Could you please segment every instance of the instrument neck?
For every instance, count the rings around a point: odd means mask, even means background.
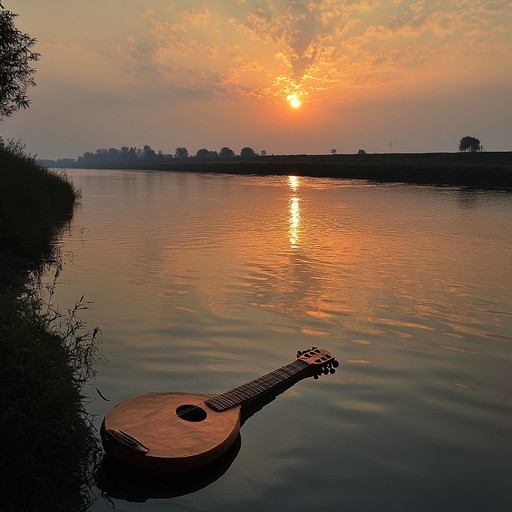
[[[221,412],[235,406],[240,406],[269,392],[282,385],[295,377],[304,370],[310,366],[308,362],[298,359],[293,362],[288,364],[265,375],[224,393],[215,396],[205,402],[207,406],[216,411]]]

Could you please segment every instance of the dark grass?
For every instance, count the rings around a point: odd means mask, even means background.
[[[77,333],[72,314],[61,317],[51,325],[47,319],[53,315],[43,313],[40,299],[33,292],[17,298],[4,294],[0,299],[0,358],[2,386],[0,392],[1,415],[0,424],[3,444],[0,465],[1,482],[0,503],[3,510],[33,510],[72,511],[85,510],[90,500],[87,487],[91,479],[91,468],[99,452],[95,432],[84,409],[83,385],[88,377],[88,372],[83,371],[84,367],[91,367],[94,354],[95,332],[84,336]],[[63,320],[70,322],[70,332],[64,337],[61,330]]]
[[[188,158],[182,159],[139,160],[135,161],[98,163],[90,164],[90,168],[147,169],[170,171],[269,175],[293,175],[302,176],[368,180],[376,182],[394,182],[437,185],[462,186],[477,188],[512,188],[512,152],[481,152],[477,153],[440,153],[337,155],[291,155],[258,157],[251,159],[234,158],[229,160]]]
[[[23,146],[18,142],[5,142],[0,139],[0,242],[4,255],[8,252],[27,261],[39,261],[42,256],[50,255],[55,232],[59,230],[64,222],[71,217],[78,193],[66,178],[37,165],[35,159],[23,153]]]
[[[36,165],[32,157],[24,155],[22,146],[13,142],[0,144],[0,428],[2,444],[0,459],[0,510],[71,511],[86,510],[90,499],[88,489],[91,479],[91,470],[100,454],[97,439],[84,406],[83,387],[91,375],[92,367],[97,356],[97,330],[86,333],[77,313],[86,306],[80,301],[71,309],[61,312],[51,302],[60,267],[59,255],[54,243],[56,234],[72,213],[78,194],[66,179]],[[42,288],[39,275],[51,264],[56,270],[53,284]]]

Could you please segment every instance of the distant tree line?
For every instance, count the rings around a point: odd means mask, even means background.
[[[160,150],[156,151],[148,145],[144,145],[142,149],[141,148],[124,146],[119,149],[114,148],[104,149],[105,148],[97,149],[95,153],[87,152],[77,158],[77,163],[101,162],[124,161],[131,161],[139,159],[156,160],[160,160],[166,158],[172,158],[172,155],[166,155]]]
[[[238,156],[230,147],[223,147],[218,151],[214,151],[203,148],[199,149],[195,155],[190,155],[186,147],[177,147],[173,154],[166,154],[160,150],[156,151],[148,145],[145,145],[141,148],[124,146],[119,149],[115,148],[102,148],[98,149],[94,152],[86,152],[75,160],[71,158],[67,158],[55,160],[39,160],[39,164],[51,167],[76,167],[85,166],[92,163],[125,162],[140,160],[159,161],[173,159],[198,159],[202,160],[213,159],[221,159],[225,160],[239,158],[257,158],[260,156],[266,156],[266,151],[261,151],[259,155],[249,146],[242,148]]]
[[[96,163],[102,164],[110,162],[128,162],[138,160],[158,161],[175,159],[180,160],[186,159],[207,160],[212,160],[216,159],[225,160],[240,158],[245,159],[250,159],[268,156],[264,149],[258,153],[251,147],[243,147],[238,155],[230,148],[225,146],[218,151],[202,148],[198,149],[195,155],[190,155],[187,147],[177,147],[173,154],[166,154],[161,150],[156,151],[147,144],[141,148],[124,146],[119,149],[113,148],[106,149],[101,147],[94,152],[87,152],[75,159],[69,158],[54,160],[38,160],[39,164],[49,167],[78,167]],[[464,136],[459,140],[459,152],[479,152],[485,151],[479,139],[471,136]],[[368,153],[363,149],[358,149],[357,155],[365,155]],[[331,154],[336,155],[337,149],[331,149]]]

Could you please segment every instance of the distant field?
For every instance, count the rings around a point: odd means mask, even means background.
[[[512,152],[483,152],[481,153],[441,153],[338,155],[298,155],[257,157],[252,159],[242,159],[238,157],[229,160],[217,159],[199,159],[194,157],[185,159],[164,159],[110,162],[90,164],[90,168],[150,169],[159,170],[217,173],[272,175],[290,175],[352,179],[362,179],[380,182],[403,182],[408,183],[465,186],[481,188],[512,188]]]

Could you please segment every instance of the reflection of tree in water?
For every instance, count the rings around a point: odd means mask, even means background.
[[[465,209],[472,209],[477,207],[478,200],[480,192],[473,190],[459,190],[457,193],[457,204],[460,208]]]

